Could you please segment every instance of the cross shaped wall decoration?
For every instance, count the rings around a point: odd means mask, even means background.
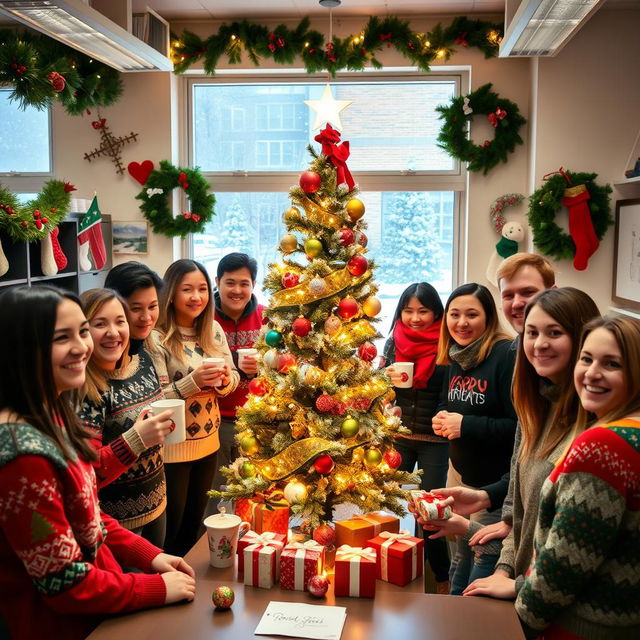
[[[84,154],[84,159],[90,162],[93,159],[102,156],[109,156],[116,167],[117,174],[123,174],[125,170],[121,158],[121,149],[126,144],[137,141],[138,134],[132,132],[126,136],[114,137],[106,123],[106,118],[98,118],[98,120],[92,121],[92,127],[96,130],[100,132],[101,142],[100,146],[89,152]]]

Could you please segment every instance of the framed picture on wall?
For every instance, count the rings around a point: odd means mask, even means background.
[[[112,246],[113,254],[133,254],[140,255],[148,253],[148,223],[145,221],[112,221]]]
[[[634,309],[640,309],[640,199],[617,201],[616,206],[614,259],[613,284],[612,299],[621,306]]]

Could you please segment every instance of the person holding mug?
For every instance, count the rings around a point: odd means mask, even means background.
[[[394,446],[403,458],[399,470],[412,472],[416,466],[423,471],[422,488],[428,490],[445,485],[448,465],[448,440],[435,434],[432,427],[432,419],[437,409],[445,368],[436,364],[438,344],[443,313],[443,305],[435,288],[429,282],[412,283],[401,295],[393,317],[390,334],[383,348],[383,362],[387,367],[386,372],[394,384],[396,395],[396,405],[402,409],[402,423],[413,432],[409,435],[398,436]],[[449,558],[445,540],[429,540],[428,533],[425,537],[425,552],[436,581],[436,592],[449,593]],[[413,365],[412,381],[405,379],[396,363],[409,363]]]
[[[232,393],[238,385],[239,378],[222,327],[213,318],[213,304],[210,279],[203,264],[187,259],[182,259],[171,264],[164,275],[165,286],[160,297],[160,317],[157,328],[150,335],[150,350],[166,398],[180,398],[185,400],[185,417],[187,437],[183,443],[165,446],[165,463],[168,499],[166,549],[183,556],[195,543],[208,500],[207,492],[211,487],[216,468],[216,455],[220,445],[218,431],[220,420],[218,399]],[[218,362],[206,362],[211,358],[217,358]]]
[[[150,416],[149,405],[164,396],[149,354],[144,350],[129,356],[130,335],[125,301],[114,291],[107,289],[90,289],[80,296],[94,344],[94,351],[88,363],[86,379],[81,392],[82,401],[79,413],[83,425],[92,436],[92,443],[100,455],[95,467],[100,487],[99,496],[104,511],[119,521],[121,525],[141,535],[157,546],[163,546],[166,527],[166,489],[162,443],[172,429],[169,412],[158,412],[155,416]]]
[[[181,558],[167,555],[161,549],[120,526],[116,520],[100,511],[93,465],[99,457],[76,415],[73,399],[84,383],[86,367],[93,349],[93,339],[77,296],[47,286],[11,288],[0,297],[0,567],[0,626],[7,625],[10,637],[23,640],[36,640],[53,636],[73,640],[85,638],[107,615],[159,606],[195,598],[195,573]],[[123,573],[122,566],[137,568],[137,572]]]

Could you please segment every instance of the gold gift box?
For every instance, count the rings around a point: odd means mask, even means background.
[[[352,547],[364,547],[369,539],[375,538],[383,531],[387,531],[391,533],[399,533],[399,519],[396,517],[383,512],[374,512],[367,514],[354,516],[348,520],[337,521],[335,524],[336,542],[337,547],[346,544]]]

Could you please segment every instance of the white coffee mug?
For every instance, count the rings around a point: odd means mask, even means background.
[[[411,388],[413,384],[413,374],[414,362],[396,362],[387,368],[387,373],[392,380],[395,387],[400,388]]]
[[[238,367],[244,371],[245,359],[248,357],[253,357],[258,355],[258,350],[254,348],[242,348],[237,350],[238,358]]]
[[[217,367],[223,367],[226,362],[224,358],[214,357],[208,357],[203,359],[203,363],[211,364]],[[221,377],[214,382],[213,386],[222,386],[223,382]]]
[[[241,528],[245,534],[252,527],[248,522],[244,521],[237,515],[224,513],[219,513],[207,517],[204,522],[207,531],[207,535],[210,553],[210,565],[219,568],[226,568],[232,566],[237,550],[237,544]]]
[[[163,399],[153,402],[150,406],[152,415],[157,415],[166,410],[172,410],[171,419],[174,424],[174,428],[166,437],[164,441],[164,445],[180,443],[186,441],[185,401],[183,399]]]

